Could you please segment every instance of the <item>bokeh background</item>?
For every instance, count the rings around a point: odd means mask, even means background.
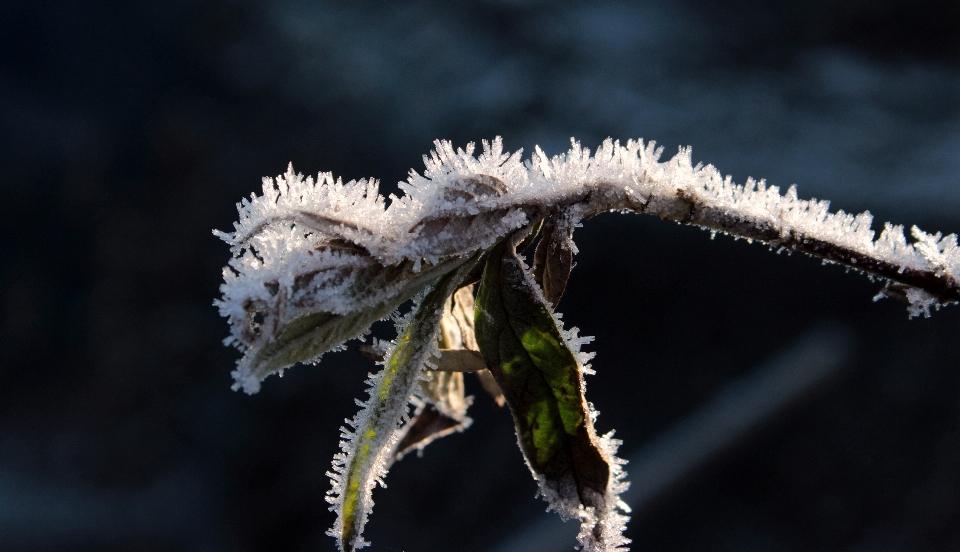
[[[848,212],[869,209],[880,219],[951,232],[960,230],[960,4],[946,0],[587,2],[494,1],[442,2],[176,0],[67,2],[6,0],[0,4],[0,219],[4,238],[0,269],[0,551],[333,551],[325,493],[341,420],[352,415],[373,364],[351,351],[327,355],[319,366],[293,368],[252,397],[229,391],[236,352],[220,345],[228,329],[212,305],[229,252],[209,231],[231,228],[237,200],[259,189],[261,176],[281,174],[290,160],[302,172],[330,171],[346,179],[376,177],[389,193],[440,137],[459,145],[503,135],[507,148],[562,153],[573,135],[592,149],[605,137],[656,139],[669,158],[680,144],[740,182],[752,175],[783,187],[797,182],[801,197],[826,197]],[[667,430],[823,319],[841,323],[856,336],[855,354],[840,373],[703,464],[634,515],[628,532],[636,550],[960,550],[960,307],[908,322],[903,304],[871,301],[881,284],[805,257],[772,254],[765,248],[644,217],[605,215],[587,222],[574,236],[582,252],[560,309],[568,323],[597,338],[587,397],[600,409],[599,430],[616,428],[626,456]],[[474,426],[394,465],[366,530],[374,551],[493,550],[547,514],[519,453],[509,418],[470,380]]]

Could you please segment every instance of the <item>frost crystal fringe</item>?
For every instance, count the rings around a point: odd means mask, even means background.
[[[629,519],[630,507],[618,497],[629,488],[629,483],[625,481],[626,473],[623,468],[627,461],[615,456],[622,442],[612,438],[614,431],[599,438],[600,445],[611,466],[610,480],[606,494],[602,499],[606,507],[602,512],[598,512],[593,508],[580,506],[574,516],[582,523],[577,538],[582,550],[589,552],[613,552],[629,550],[625,546],[632,541],[623,536]],[[601,539],[596,537],[594,530],[598,526],[602,527]],[[596,418],[596,411],[591,411],[592,416]]]
[[[441,279],[398,327],[399,338],[387,351],[383,369],[369,379],[369,398],[362,405],[362,410],[348,423],[353,429],[341,428],[341,452],[334,457],[332,472],[327,472],[333,482],[327,498],[339,518],[328,534],[336,538],[341,551],[350,551],[368,544],[360,536],[373,504],[371,493],[377,481],[382,485],[396,439],[398,428],[405,418],[407,402],[417,385],[427,359],[437,351],[437,331],[445,300],[453,293],[465,274],[474,265],[474,259]]]

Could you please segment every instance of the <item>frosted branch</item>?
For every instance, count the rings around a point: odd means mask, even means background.
[[[505,153],[498,137],[476,158],[473,144],[456,151],[449,142],[437,141],[422,175],[412,171],[407,181],[400,184],[403,195],[386,200],[378,194],[375,180],[343,183],[324,172],[315,179],[295,173],[292,167],[275,179],[264,179],[263,194],[237,204],[241,215],[233,232],[215,232],[232,246],[235,256],[224,271],[223,297],[217,304],[233,325],[230,341],[246,351],[235,375],[240,386],[253,393],[264,376],[299,361],[312,359],[360,334],[372,321],[383,317],[414,292],[454,267],[458,259],[486,249],[514,230],[554,215],[558,223],[568,218],[586,218],[607,211],[643,213],[791,251],[798,251],[891,281],[884,294],[906,300],[913,316],[960,299],[960,252],[956,235],[928,234],[915,227],[911,231],[914,243],[908,243],[901,226],[886,224],[876,240],[871,214],[830,213],[828,201],[798,199],[795,186],[782,195],[779,189],[751,179],[739,186],[710,166],[692,165],[690,148],[682,148],[671,160],[659,162],[662,150],[653,143],[605,141],[594,155],[574,141],[568,153],[549,158],[537,147],[529,160],[521,161],[521,152]],[[320,338],[303,330],[319,318],[337,321]]]

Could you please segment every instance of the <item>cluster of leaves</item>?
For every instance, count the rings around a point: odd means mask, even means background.
[[[627,486],[613,433],[599,437],[592,426],[596,413],[585,399],[583,375],[591,373],[577,328],[565,330],[554,308],[563,294],[576,251],[571,234],[581,220],[608,210],[644,213],[820,257],[889,281],[880,295],[904,300],[913,316],[960,299],[960,248],[955,235],[927,234],[914,227],[915,245],[907,244],[901,227],[888,225],[875,242],[869,212],[855,216],[828,212],[828,202],[798,200],[794,187],[784,195],[753,180],[739,187],[710,167],[691,166],[688,149],[662,164],[653,144],[605,142],[595,156],[575,143],[569,153],[548,160],[538,148],[530,162],[503,152],[499,138],[474,159],[472,144],[464,151],[438,141],[423,177],[414,172],[387,208],[373,181],[343,183],[324,173],[315,181],[292,172],[264,182],[264,194],[238,204],[241,217],[232,233],[216,232],[234,248],[234,257],[224,272],[223,298],[216,302],[233,327],[229,342],[245,351],[234,374],[237,388],[256,393],[263,378],[300,362],[317,362],[321,355],[367,333],[374,322],[393,316],[399,337],[388,343],[375,340],[359,349],[383,366],[369,381],[368,397],[341,436],[341,451],[334,459],[328,500],[339,518],[330,532],[344,552],[365,546],[362,531],[372,507],[372,490],[399,456],[469,425],[462,373],[473,372],[496,401],[510,408],[521,450],[545,500],[563,518],[580,520],[580,546],[589,551],[621,550],[629,541],[622,536],[628,509],[617,497]],[[412,298],[414,307],[402,318],[396,310]],[[521,253],[536,242],[530,268]]]
[[[589,356],[578,352],[582,340],[561,328],[551,305],[559,299],[572,265],[571,240],[552,240],[563,233],[552,219],[545,225],[537,222],[504,238],[489,250],[465,259],[426,288],[407,317],[398,321],[399,339],[385,347],[380,341],[360,349],[384,365],[370,380],[369,399],[342,435],[342,452],[336,456],[332,476],[334,483],[328,497],[339,517],[331,532],[343,550],[352,550],[365,544],[360,535],[372,506],[371,491],[394,461],[411,450],[421,449],[435,439],[469,427],[463,381],[464,372],[476,372],[496,402],[510,406],[522,451],[544,497],[564,519],[577,518],[583,523],[579,542],[588,550],[615,550],[626,542],[621,535],[626,518],[617,512],[617,494],[626,488],[615,452],[618,443],[609,436],[599,439],[593,428],[594,413],[584,398],[583,376]],[[548,229],[538,245],[534,270],[529,270],[516,250],[530,244],[542,225]],[[412,396],[417,407],[413,418],[406,418],[406,403]],[[472,288],[479,281],[475,300]]]

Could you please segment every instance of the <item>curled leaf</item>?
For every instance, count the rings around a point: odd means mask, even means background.
[[[571,238],[572,228],[566,225],[558,225],[556,220],[550,219],[543,226],[542,236],[535,251],[533,275],[536,282],[540,287],[546,300],[555,307],[563,294],[573,266],[574,245]]]
[[[335,525],[328,533],[336,538],[341,551],[351,551],[366,544],[360,536],[373,504],[371,496],[375,483],[382,480],[392,459],[392,451],[397,439],[397,429],[405,416],[408,399],[415,390],[428,357],[436,351],[437,332],[445,300],[455,289],[476,260],[475,256],[438,280],[429,292],[410,314],[400,330],[396,341],[387,353],[383,369],[370,379],[369,397],[363,404],[363,408],[350,423],[352,430],[342,428],[341,452],[334,457],[331,488],[327,497],[338,517]]]
[[[521,449],[544,497],[563,519],[576,518],[581,521],[580,543],[589,551],[615,550],[627,542],[621,534],[626,518],[617,511],[617,494],[625,489],[620,468],[622,462],[614,457],[616,445],[609,437],[601,438],[596,435],[592,421],[595,414],[585,401],[581,359],[576,352],[580,343],[561,330],[516,252],[514,242],[506,240],[490,252],[477,298],[476,317],[477,338],[484,360],[498,382],[512,413]]]
[[[438,345],[440,349],[439,357],[433,367],[435,371],[427,373],[421,382],[422,396],[434,405],[447,416],[461,421],[465,418],[468,405],[465,394],[463,375],[460,371],[446,370],[443,364],[450,364],[449,353],[460,350],[462,343],[462,338],[459,327],[452,314],[453,300],[452,295],[445,300],[443,315],[439,322]]]
[[[399,441],[394,450],[394,457],[399,458],[411,450],[416,449],[420,451],[436,439],[464,429],[473,422],[465,414],[472,400],[466,397],[462,370],[453,370],[449,368],[464,368],[460,352],[478,356],[476,352],[460,349],[463,341],[459,327],[452,313],[453,305],[453,296],[445,301],[443,315],[439,322],[439,335],[438,344],[441,348],[436,359],[432,361],[433,370],[425,372],[420,382],[420,394],[423,398],[412,419],[400,430]],[[474,359],[482,365],[483,360]]]
[[[422,451],[427,445],[440,438],[465,429],[471,425],[472,421],[468,417],[458,420],[443,413],[434,404],[427,402],[422,402],[417,408],[413,418],[400,430],[398,442],[394,448],[393,459],[398,460],[413,450]]]

